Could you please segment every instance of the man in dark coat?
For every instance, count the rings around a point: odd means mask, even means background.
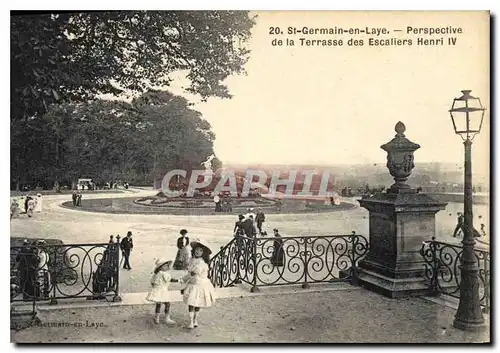
[[[250,238],[254,237],[256,234],[254,224],[254,220],[252,215],[251,214],[248,218],[243,221],[243,229],[246,236]]]
[[[131,270],[131,267],[129,261],[130,254],[132,249],[133,249],[132,232],[128,230],[126,238],[125,236],[122,241],[121,240],[120,247],[122,251],[122,255],[124,256],[124,263],[123,268],[126,269]]]
[[[460,230],[463,232],[464,220],[464,216],[462,213],[458,213],[458,216],[457,225],[454,231],[453,236],[453,237],[457,237]]]
[[[31,196],[26,196],[24,204],[25,212],[26,214],[28,211],[28,204],[29,200],[33,199],[32,198]]]
[[[263,224],[265,221],[265,215],[262,210],[262,209],[259,208],[257,213],[256,215],[256,219],[255,219],[259,233],[259,235],[262,235],[262,228]]]

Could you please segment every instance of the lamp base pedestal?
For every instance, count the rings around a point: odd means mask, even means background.
[[[474,332],[484,332],[487,328],[486,324],[484,320],[476,321],[464,321],[457,318],[454,319],[453,326],[455,328],[463,331]]]

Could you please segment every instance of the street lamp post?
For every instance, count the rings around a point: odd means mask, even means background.
[[[481,104],[480,99],[471,95],[469,90],[463,90],[461,97],[455,98],[451,109],[449,110],[456,134],[460,135],[464,141],[465,150],[464,177],[464,204],[463,247],[460,269],[461,274],[459,306],[455,316],[454,327],[461,330],[470,331],[481,331],[485,328],[485,324],[480,305],[479,288],[479,269],[474,250],[475,242],[473,229],[473,216],[471,152],[472,141],[476,134],[480,132],[483,120],[485,108]]]

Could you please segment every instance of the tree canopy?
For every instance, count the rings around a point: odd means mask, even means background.
[[[198,95],[204,100],[210,97],[231,98],[230,94],[223,82],[229,75],[244,73],[244,65],[248,59],[249,52],[244,45],[249,38],[254,22],[246,11],[114,11],[11,16],[11,158],[12,180],[25,181],[56,174],[62,160],[59,155],[60,139],[68,137],[67,117],[63,110],[77,103],[86,103],[104,94],[121,95],[128,94],[139,95],[157,87],[168,87],[171,82],[173,73],[184,72],[190,81],[186,91]],[[174,148],[164,163],[168,163],[172,160],[183,163],[197,152],[186,147],[186,152],[180,157]],[[194,111],[183,109],[188,115],[184,117],[176,117],[170,112],[170,123],[180,126],[195,118]],[[159,149],[167,148],[161,143],[173,144],[156,132],[154,136],[143,137],[155,142]],[[156,110],[161,109],[152,105],[146,108],[150,125],[156,119],[163,119]],[[84,109],[104,108],[124,104],[98,101]],[[103,131],[109,130],[110,120],[102,119],[94,123]],[[200,140],[202,145],[214,137],[201,126],[207,138]],[[43,117],[54,103],[62,105],[49,115]],[[40,145],[52,146],[52,153],[41,152]],[[185,105],[178,96],[169,105]],[[141,105],[139,100],[130,106]],[[81,133],[70,135],[76,139]],[[193,146],[199,142],[189,141]],[[134,133],[128,130],[122,133]]]
[[[48,121],[52,122],[50,133],[57,137],[41,147],[40,154],[51,160],[56,161],[54,151],[58,150],[57,167],[50,168],[42,179],[49,180],[59,180],[67,184],[79,177],[89,177],[98,182],[120,179],[135,182],[151,182],[155,179],[160,178],[170,169],[178,168],[195,169],[213,152],[213,142],[215,137],[208,122],[202,118],[201,114],[189,107],[188,100],[165,91],[148,92],[129,103],[121,101],[95,100],[88,103],[65,103],[52,106],[44,117]]]

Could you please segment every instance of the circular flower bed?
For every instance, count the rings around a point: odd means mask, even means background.
[[[145,206],[158,207],[194,208],[214,208],[214,202],[212,197],[177,197],[167,198],[161,191],[155,196],[145,197],[135,200],[134,203]],[[222,198],[222,207],[226,201],[230,202],[231,208],[246,208],[259,207],[263,208],[270,207],[275,207],[276,201],[259,197],[250,197],[248,198]]]

